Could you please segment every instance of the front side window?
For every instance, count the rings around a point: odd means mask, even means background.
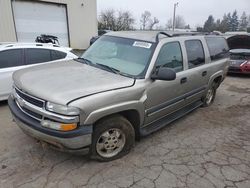
[[[94,64],[99,64],[110,67],[117,70],[122,73],[135,77],[140,77],[144,76],[151,57],[154,50],[154,43],[125,38],[107,36],[103,36],[94,43],[81,57],[90,61]]]
[[[185,46],[187,51],[188,61],[189,69],[194,68],[201,65],[205,64],[205,57],[203,48],[202,44],[200,40],[187,40],[189,41],[185,41]]]
[[[172,42],[164,45],[161,49],[156,62],[156,67],[161,67],[159,66],[170,68],[174,70],[176,71],[174,72],[179,72],[183,70],[183,61],[181,48],[179,42]]]
[[[23,65],[22,62],[23,56],[22,49],[12,49],[14,50],[9,50],[1,51],[0,54],[0,69],[2,68],[6,68],[19,66]]]
[[[26,52],[26,63],[29,64],[34,64],[46,62],[51,61],[51,57],[50,50],[44,49],[39,49],[33,48],[35,49],[27,49]]]

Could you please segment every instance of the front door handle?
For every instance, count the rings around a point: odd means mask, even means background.
[[[183,84],[187,82],[187,77],[183,77],[185,78],[181,78],[180,83]]]
[[[205,72],[202,72],[202,75],[203,77],[207,75],[207,71],[203,71]]]

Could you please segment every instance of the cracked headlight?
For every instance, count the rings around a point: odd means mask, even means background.
[[[72,116],[74,115],[78,115],[80,114],[80,110],[78,108],[64,105],[54,104],[56,103],[47,102],[46,105],[46,109],[51,112],[54,112],[59,114]]]

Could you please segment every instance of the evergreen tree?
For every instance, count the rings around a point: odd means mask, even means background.
[[[231,19],[230,20],[230,30],[233,31],[237,31],[239,28],[239,23],[238,18],[237,11],[235,10],[232,15]]]
[[[221,20],[219,19],[217,19],[215,25],[215,30],[220,31],[221,31]]]
[[[228,31],[229,31],[229,22],[228,15],[224,14],[222,21],[221,20],[219,31],[223,32],[224,33]]]
[[[227,15],[227,19],[228,31],[232,31],[232,18],[231,13],[228,13]]]
[[[246,14],[247,13],[243,12],[242,17],[241,15],[239,30],[242,31],[246,31],[248,23],[248,19]]]
[[[204,30],[206,32],[211,32],[215,30],[215,24],[214,19],[212,15],[210,15],[204,25],[203,31]]]

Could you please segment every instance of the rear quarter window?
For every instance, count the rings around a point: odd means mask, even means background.
[[[55,50],[51,50],[51,56],[52,60],[56,60],[63,59],[68,55],[66,53]]]
[[[227,43],[225,39],[221,37],[206,37],[206,40],[210,54],[210,57],[212,61],[221,60],[219,59],[228,58],[229,56],[229,48]]]

